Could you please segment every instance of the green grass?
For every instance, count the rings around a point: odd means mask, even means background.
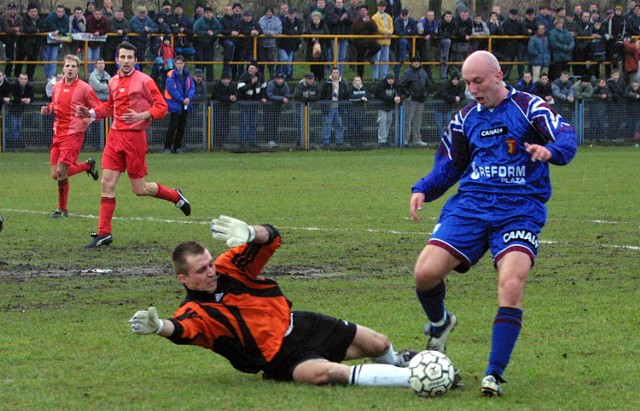
[[[554,195],[549,204],[549,220],[540,238],[543,245],[526,290],[524,327],[506,375],[505,397],[495,400],[480,399],[478,389],[489,351],[491,325],[495,311],[496,275],[488,256],[468,273],[449,277],[447,304],[461,322],[448,342],[450,358],[462,369],[467,388],[427,401],[404,389],[348,387],[312,387],[261,381],[259,376],[240,374],[219,356],[196,347],[178,347],[161,338],[130,335],[127,319],[136,311],[155,304],[162,316],[169,316],[184,297],[181,285],[170,274],[169,253],[178,242],[193,238],[207,243],[214,254],[224,251],[223,244],[211,240],[207,222],[221,212],[254,223],[273,223],[283,233],[283,245],[264,272],[278,279],[296,309],[318,311],[367,325],[390,336],[396,348],[423,348],[426,339],[421,332],[425,319],[413,292],[412,269],[445,199],[426,205],[420,225],[408,218],[409,187],[432,167],[433,150],[380,150],[349,152],[306,152],[247,154],[207,153],[178,156],[148,155],[149,180],[184,189],[193,206],[193,215],[185,218],[172,204],[149,198],[135,198],[124,176],[119,184],[113,246],[84,251],[88,231],[96,230],[100,185],[83,174],[71,178],[70,218],[54,220],[47,217],[56,204],[56,185],[49,177],[47,154],[0,154],[0,210],[6,221],[0,237],[0,409],[17,410],[159,410],[236,410],[263,409],[286,410],[409,410],[429,407],[470,410],[551,410],[640,409],[637,393],[640,307],[638,281],[640,176],[637,172],[639,151],[633,147],[581,147],[572,165],[552,168]],[[113,272],[93,274],[92,269],[109,269]]]

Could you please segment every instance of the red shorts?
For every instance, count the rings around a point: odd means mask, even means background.
[[[147,175],[146,156],[148,149],[146,130],[128,130],[124,131],[111,129],[109,133],[102,157],[101,168],[123,172],[126,170],[130,179],[136,179],[143,178]]]
[[[50,165],[53,166],[60,162],[69,165],[76,165],[84,140],[84,132],[78,132],[80,133],[70,134],[62,136],[54,136],[50,151]]]

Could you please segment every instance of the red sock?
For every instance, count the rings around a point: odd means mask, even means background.
[[[90,169],[90,165],[86,162],[81,162],[83,163],[72,165],[70,165],[67,172],[68,177],[69,177],[84,171],[85,172],[89,170]]]
[[[157,198],[163,199],[167,201],[169,201],[175,204],[176,203],[180,200],[180,197],[176,190],[170,189],[158,183],[156,183],[158,187],[158,190],[155,196]]]
[[[58,209],[65,211],[67,211],[67,202],[69,187],[68,178],[63,180],[58,180]]]
[[[105,197],[101,197],[98,226],[98,232],[97,234],[102,236],[111,234],[112,230],[112,219],[116,206],[116,198]]]

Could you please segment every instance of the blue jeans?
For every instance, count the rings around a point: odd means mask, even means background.
[[[240,124],[240,146],[244,147],[248,145],[254,147],[257,145],[257,105],[251,104],[239,104]]]
[[[93,62],[97,61],[100,57],[100,53],[101,49],[100,47],[94,48],[89,47],[88,50],[88,61],[92,61]],[[93,64],[89,64],[88,69],[89,74],[94,70],[95,66],[95,64],[91,63]]]
[[[59,44],[56,43],[52,44],[47,44],[42,47],[43,60],[55,63],[57,62],[59,48]],[[44,72],[47,79],[48,80],[56,76],[57,65],[49,63],[50,64],[44,64]]]
[[[346,57],[348,45],[348,39],[338,39],[338,51],[337,60],[339,63],[343,63],[346,61]],[[334,54],[334,50],[333,52],[334,44],[333,38],[331,41],[331,48],[328,49],[328,60],[333,66]],[[337,64],[341,75],[343,74],[344,64]]]
[[[373,67],[373,79],[376,80],[384,79],[388,72],[388,68],[389,68],[388,64],[381,65],[375,64]],[[389,57],[390,45],[381,45],[381,49],[377,54],[375,58],[376,63],[382,61],[384,62],[389,61]]]
[[[223,48],[223,72],[231,73],[231,68],[229,62],[233,61],[233,57],[235,52],[235,44],[229,39],[221,39],[221,43]]]
[[[397,50],[396,59],[399,63],[403,63],[407,61],[408,54],[407,51],[411,45],[408,39],[404,38],[399,38],[401,39],[397,39]],[[400,72],[403,64],[396,64],[393,70],[395,75],[398,80],[399,78]]]
[[[285,63],[289,63],[293,61],[295,52],[293,51],[287,51],[283,49],[278,49],[278,61]],[[291,64],[280,64],[279,69],[284,75],[288,79],[292,78],[293,71]]]
[[[335,142],[340,145],[344,143],[344,129],[341,115],[338,107],[332,107],[324,118],[323,130],[322,133],[322,144],[329,144],[331,139],[331,130],[334,120],[336,124],[335,133]]]
[[[7,141],[12,142],[16,142],[20,140],[21,136],[21,130],[23,114],[22,112],[18,113],[11,113],[9,116],[9,132],[7,137]]]
[[[439,109],[434,110],[436,125],[438,132],[438,139],[442,138],[442,137],[447,129],[452,118],[452,114],[451,110],[446,109],[442,108],[437,108]]]

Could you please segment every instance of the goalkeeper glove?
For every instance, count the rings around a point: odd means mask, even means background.
[[[235,247],[252,241],[255,239],[256,233],[255,228],[240,220],[228,216],[221,215],[217,219],[213,219],[211,223],[211,228],[213,236],[216,240],[226,241],[226,244],[230,247]]]
[[[154,333],[159,334],[164,328],[164,321],[158,317],[156,307],[151,307],[146,311],[137,311],[129,321],[131,325],[131,329],[134,334],[146,335]]]

